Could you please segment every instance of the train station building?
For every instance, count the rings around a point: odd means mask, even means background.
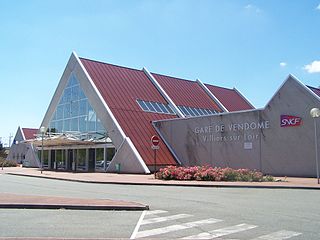
[[[225,88],[204,83],[200,80],[189,80],[153,73],[144,68],[140,70],[82,58],[72,53],[41,124],[47,131],[42,134],[38,131],[36,138],[23,141],[38,150],[34,161],[39,166],[40,153],[43,148],[43,158],[42,167],[53,170],[140,173],[149,173],[154,171],[154,156],[150,140],[153,135],[159,135],[161,139],[160,148],[157,152],[156,168],[172,165],[192,166],[197,165],[208,165],[225,167],[257,169],[268,174],[294,176],[315,176],[315,153],[313,120],[309,113],[310,109],[320,105],[320,89],[306,86],[292,76],[288,77],[264,109],[257,109],[236,89]]]

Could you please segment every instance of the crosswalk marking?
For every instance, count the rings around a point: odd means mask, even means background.
[[[138,232],[141,224],[143,220],[145,215],[146,215],[147,211],[145,211],[147,210],[143,211],[140,217],[134,230],[130,238],[131,239],[135,239],[136,235]]]
[[[227,235],[243,231],[252,229],[258,227],[254,225],[244,224],[240,224],[234,226],[218,229],[207,232],[201,233],[197,235],[194,235],[182,238],[183,239],[211,239],[216,238]]]
[[[161,214],[168,213],[168,211],[162,210],[154,210],[152,211],[143,211],[131,236],[130,239],[142,238],[147,237],[173,232],[201,226],[207,224],[211,224],[216,223],[224,221],[223,220],[212,218],[190,222],[184,223],[163,227],[146,230],[139,232],[140,226],[145,225],[149,225],[191,217],[194,215],[186,214],[178,214],[167,216],[160,217],[156,215]],[[244,223],[233,226],[231,226],[200,233],[200,234],[188,236],[181,239],[218,239],[222,240],[222,238],[230,234],[234,234],[240,232],[256,228],[257,226]],[[291,231],[283,230],[256,237],[250,240],[284,240],[292,238],[297,236],[302,235],[302,233]],[[235,238],[230,239],[227,240],[240,240]],[[144,218],[149,215],[149,217]]]
[[[148,215],[152,215],[164,213],[167,213],[167,211],[163,210],[155,210],[151,211],[147,211],[145,215],[147,216]]]
[[[173,225],[166,227],[158,228],[150,230],[147,230],[139,232],[136,234],[135,238],[139,238],[152,236],[162,234],[185,229],[196,227],[207,224],[218,223],[216,222],[221,222],[222,220],[211,218],[209,219],[207,219],[198,221],[190,222],[182,224],[177,225]]]
[[[259,237],[252,240],[280,240],[289,239],[289,238],[301,235],[302,233],[295,232],[291,231],[282,230],[277,232],[265,235]]]
[[[162,222],[174,220],[190,217],[193,215],[185,214],[176,214],[178,215],[173,215],[165,217],[160,217],[156,218],[146,219],[142,221],[141,225],[144,225],[149,224]]]

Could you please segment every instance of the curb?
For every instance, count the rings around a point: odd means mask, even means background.
[[[103,206],[83,205],[74,205],[54,204],[0,204],[0,208],[13,209],[58,209],[79,210],[97,210],[118,211],[140,211],[149,210],[149,206],[111,206],[113,205],[107,206]]]
[[[55,180],[84,183],[101,184],[105,184],[126,185],[130,185],[151,186],[165,186],[184,187],[188,187],[209,188],[250,188],[255,189],[253,188],[260,189],[288,189],[309,190],[320,190],[320,187],[306,186],[270,186],[262,185],[264,186],[250,185],[227,185],[213,184],[209,185],[197,184],[178,184],[174,183],[170,184],[162,183],[154,183],[120,182],[104,182],[94,181],[75,179],[69,179],[53,177],[41,176],[30,175],[26,174],[10,173],[5,173],[5,174],[17,176],[21,176],[39,178]]]

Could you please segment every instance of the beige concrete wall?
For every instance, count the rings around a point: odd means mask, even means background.
[[[198,117],[192,118],[161,121],[154,123],[161,135],[174,151],[179,161],[185,166],[202,165],[208,165],[224,167],[257,169],[267,174],[289,176],[316,176],[315,159],[314,130],[313,120],[309,113],[311,108],[316,107],[320,108],[320,101],[311,91],[294,78],[289,77],[268,104],[265,109],[242,112],[227,113],[205,117]],[[280,121],[281,115],[290,115],[297,116],[302,118],[302,125],[293,127],[280,127]],[[318,128],[320,133],[320,123]]]

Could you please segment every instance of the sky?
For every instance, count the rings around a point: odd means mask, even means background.
[[[18,127],[39,128],[72,51],[76,52],[78,56],[123,66],[140,69],[146,67],[149,71],[192,80],[199,79],[203,82],[229,88],[235,87],[257,108],[264,107],[290,73],[305,84],[316,87],[320,86],[320,0],[271,0],[265,1],[229,0],[63,0],[30,0],[26,1],[18,0],[7,1],[3,0],[0,4],[0,105],[2,114],[0,120],[0,137],[4,145],[8,144],[10,135],[15,135]]]

